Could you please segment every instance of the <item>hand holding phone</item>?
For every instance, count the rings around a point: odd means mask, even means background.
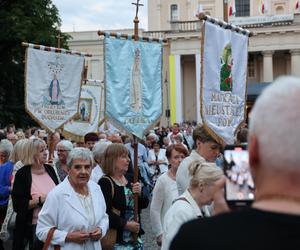
[[[226,145],[224,152],[224,158],[223,169],[224,173],[227,178],[225,186],[225,198],[228,204],[232,208],[241,207],[250,205],[254,199],[254,183],[251,175],[248,157],[248,152],[245,145]]]

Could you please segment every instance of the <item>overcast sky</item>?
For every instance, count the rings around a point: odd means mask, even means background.
[[[133,21],[135,14],[135,6],[130,3],[137,1],[135,0],[52,0],[58,9],[62,22],[62,26],[61,28],[63,32],[74,31],[83,31],[115,29],[133,28]],[[142,0],[139,2],[145,5],[140,7],[139,16],[140,23],[139,24],[139,28],[147,29],[147,0]]]

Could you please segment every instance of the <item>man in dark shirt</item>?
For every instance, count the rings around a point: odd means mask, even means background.
[[[221,193],[221,187],[215,196],[215,208],[219,211],[227,211],[214,217],[191,221],[183,225],[171,244],[170,250],[217,249],[245,250],[262,249],[282,250],[287,249],[300,249],[300,135],[299,131],[300,125],[300,110],[299,106],[300,86],[300,78],[290,77],[281,77],[265,90],[256,102],[251,114],[249,134],[249,158],[251,170],[256,187],[256,199],[251,208],[238,211],[230,212]]]

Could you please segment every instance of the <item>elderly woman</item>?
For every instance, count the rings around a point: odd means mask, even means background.
[[[16,223],[13,238],[13,250],[23,250],[28,243],[31,248],[37,249],[41,249],[42,245],[35,236],[35,231],[38,215],[45,200],[48,193],[59,183],[54,170],[51,166],[45,164],[47,159],[47,150],[45,142],[40,139],[36,138],[30,140],[28,152],[28,164],[17,171],[13,184],[12,197],[14,211],[17,213],[16,218]]]
[[[7,208],[8,204],[9,196],[11,189],[11,177],[13,169],[13,164],[9,159],[12,149],[13,151],[13,146],[11,142],[7,139],[3,139],[0,143],[0,227],[1,227],[6,215]],[[0,250],[2,247],[2,242],[0,239]]]
[[[189,187],[179,198],[175,200],[173,204],[167,212],[164,219],[163,234],[162,246],[162,250],[167,250],[173,238],[182,224],[190,220],[204,217],[209,216],[208,208],[206,206],[211,204],[215,193],[223,183],[223,173],[221,169],[217,167],[214,163],[207,163],[200,161],[196,160],[190,164],[189,168],[190,182]]]
[[[93,164],[93,158],[89,149],[80,147],[72,150],[69,155],[67,163],[69,170],[69,174],[67,178],[54,189],[50,192],[42,209],[39,215],[38,223],[36,233],[40,240],[45,241],[48,233],[52,227],[56,227],[51,243],[53,245],[60,245],[65,250],[97,250],[101,249],[100,238],[105,235],[108,227],[108,217],[106,213],[106,205],[100,188],[96,183],[89,181]]]
[[[155,186],[153,192],[153,196],[150,209],[150,219],[153,231],[156,237],[157,244],[160,246],[161,244],[163,231],[162,227],[164,217],[167,211],[172,204],[173,200],[178,197],[178,192],[176,182],[176,173],[179,166],[183,159],[188,156],[188,150],[184,146],[177,144],[172,144],[167,148],[166,153],[170,166],[169,170],[158,178]]]
[[[97,183],[104,174],[102,169],[101,167],[101,163],[103,160],[103,156],[106,149],[111,143],[110,141],[102,140],[101,140],[95,144],[92,152],[96,164],[92,171],[91,177],[90,179]]]
[[[140,228],[140,223],[134,221],[134,211],[133,194],[138,193],[139,195],[139,212],[148,205],[148,198],[144,197],[141,191],[141,185],[139,182],[133,183],[133,180],[125,176],[128,170],[130,160],[128,156],[128,149],[122,144],[112,144],[105,150],[104,160],[102,164],[102,168],[105,175],[100,179],[99,184],[100,185],[104,195],[107,207],[107,212],[109,216],[110,228],[117,229],[117,240],[114,248],[115,250],[122,249],[136,249],[134,250],[143,249],[143,244],[139,236],[136,241],[133,241],[133,237],[136,233],[140,236],[143,232]]]
[[[58,142],[56,146],[57,151],[58,159],[55,159],[54,164],[54,168],[59,180],[59,182],[62,182],[68,174],[69,169],[67,165],[67,160],[69,153],[73,148],[73,144],[69,141],[67,140],[63,140],[59,142]]]

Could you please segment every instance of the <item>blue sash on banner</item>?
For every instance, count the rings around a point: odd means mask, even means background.
[[[135,135],[140,138],[144,136],[144,131],[154,124],[160,117],[162,113],[162,44],[119,39],[115,38],[105,37],[105,82],[106,86],[105,91],[105,112],[109,119],[116,123],[130,133]]]

